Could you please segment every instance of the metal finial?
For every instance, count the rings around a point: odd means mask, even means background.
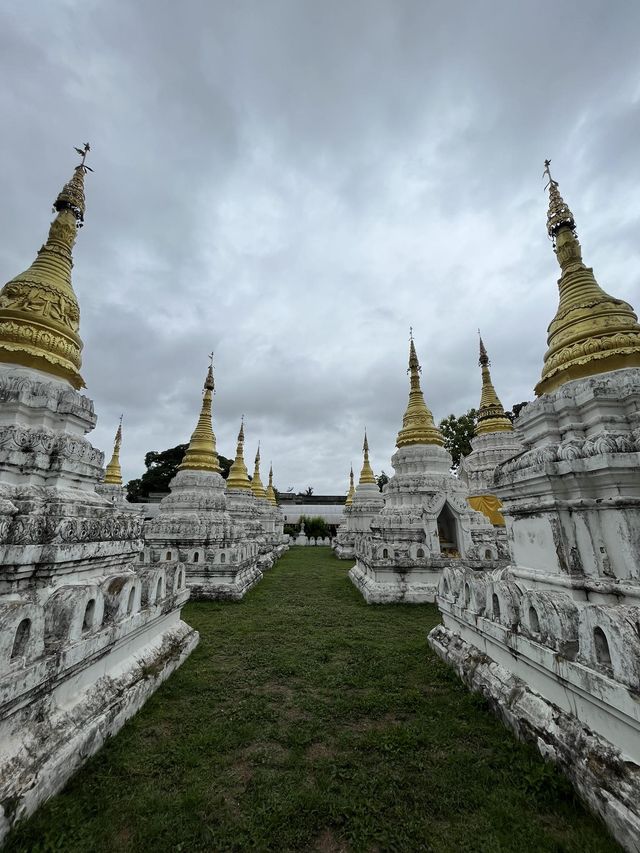
[[[410,340],[413,340],[413,333],[412,326],[410,326]]]
[[[545,167],[543,173],[543,178],[548,176],[548,182],[545,186],[545,190],[549,184],[554,182],[550,172],[550,167],[551,159],[545,159],[544,164]]]
[[[81,163],[79,165],[80,168],[90,171],[94,171],[92,168],[86,165],[85,160],[87,155],[90,150],[90,145],[87,141],[82,148],[74,146],[74,150],[82,157]]]
[[[119,423],[121,427],[122,426],[123,418],[123,414],[121,414],[119,419]]]

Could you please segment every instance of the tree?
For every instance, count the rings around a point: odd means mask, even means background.
[[[325,521],[321,516],[315,516],[311,517],[301,516],[299,520],[300,530],[304,522],[305,532],[308,538],[324,538],[329,536],[330,532],[329,527]]]
[[[477,416],[477,410],[472,407],[466,414],[456,416],[452,414],[441,420],[439,426],[444,438],[444,446],[451,453],[454,469],[458,468],[461,458],[471,453],[471,441],[473,437]]]
[[[314,491],[312,486],[310,486],[303,492],[304,496],[312,496]]]
[[[145,501],[152,492],[169,493],[169,484],[175,475],[180,464],[187,450],[188,444],[181,444],[160,452],[150,451],[146,454],[144,459],[146,470],[141,478],[130,480],[127,484],[127,498],[130,502]],[[221,455],[218,456],[222,477],[227,478],[232,461]]]
[[[524,408],[529,404],[527,400],[513,405],[511,411],[504,412],[512,422],[516,420],[523,408]]]
[[[378,487],[381,492],[383,491],[383,487],[389,482],[389,477],[383,470],[377,478],[377,483]]]

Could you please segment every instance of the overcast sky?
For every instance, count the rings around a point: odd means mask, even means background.
[[[545,230],[546,202],[542,172],[546,156],[577,221],[585,259],[604,288],[640,307],[640,5],[636,1],[432,2],[425,0],[182,0],[96,0],[0,4],[0,177],[0,277],[4,282],[29,265],[47,232],[53,200],[77,162],[72,146],[91,141],[86,222],[75,247],[74,286],[80,302],[84,376],[99,417],[90,439],[109,455],[119,414],[124,411],[123,474],[126,479],[142,474],[144,453],[187,441],[197,418],[209,350],[215,350],[214,426],[221,454],[233,457],[240,415],[245,413],[248,460],[261,438],[264,466],[273,460],[276,487],[345,492],[350,461],[359,471],[363,428],[368,427],[374,469],[388,471],[407,398],[408,329],[411,324],[423,370],[423,390],[437,420],[478,403],[477,326],[482,329],[497,390],[506,407],[533,396],[557,299],[557,263]]]

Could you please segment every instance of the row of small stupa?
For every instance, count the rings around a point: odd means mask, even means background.
[[[112,459],[104,472],[104,455],[84,438],[97,423],[92,401],[82,394],[80,312],[71,281],[73,245],[84,220],[87,143],[81,153],[83,159],[54,201],[54,218],[46,240],[32,264],[0,290],[0,674],[0,843],[13,824],[63,787],[70,775],[135,713],[165,678],[179,666],[198,643],[198,633],[181,619],[181,609],[192,591],[204,597],[239,598],[287,547],[270,471],[268,489],[261,484],[259,451],[253,478],[250,482],[243,458],[244,424],[240,428],[236,457],[227,483],[221,478],[211,418],[213,371],[207,373],[199,419],[184,458],[156,517],[145,526],[140,508],[125,501],[119,458],[123,428],[118,426]]]
[[[278,507],[273,481],[273,469],[270,465],[268,487],[264,488],[260,473],[260,446],[256,452],[253,479],[249,478],[244,456],[244,417],[241,421],[235,457],[226,480],[222,478],[212,421],[212,402],[215,386],[212,362],[205,378],[200,414],[184,456],[170,485],[170,493],[161,502],[157,512],[144,526],[145,549],[140,556],[140,562],[152,562],[178,560],[185,565],[187,585],[196,598],[239,599],[260,580],[265,569],[270,568],[287,547],[287,537],[283,534],[284,518]],[[96,487],[98,492],[116,502],[126,502],[119,457],[123,430],[120,423],[116,433],[112,457],[105,471],[104,482]]]

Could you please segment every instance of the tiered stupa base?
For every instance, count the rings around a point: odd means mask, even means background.
[[[360,563],[356,564],[349,572],[350,579],[361,593],[368,604],[408,603],[417,604],[435,602],[438,584],[442,569],[447,564],[444,560],[441,564],[434,564],[428,567],[422,566],[396,568],[388,566],[378,568]]]
[[[640,514],[640,370],[627,369],[571,381],[527,406],[518,419],[528,450],[500,465],[496,473],[496,491],[502,500],[514,565],[499,572],[444,571],[437,598],[444,622],[430,633],[429,642],[442,658],[450,663],[469,686],[483,694],[518,736],[532,740],[544,756],[559,762],[591,809],[602,817],[625,850],[640,850],[640,706],[637,699],[640,680],[640,547],[637,533]]]
[[[262,578],[259,543],[246,535],[246,529],[235,521],[227,510],[224,481],[218,473],[193,470],[179,470],[171,483],[171,493],[161,501],[159,514],[148,523],[145,532],[145,562],[151,565],[173,562],[185,566],[186,580],[193,599],[221,600],[239,600]]]
[[[499,547],[495,530],[483,515],[472,510],[467,503],[465,486],[450,473],[451,458],[448,452],[438,445],[415,445],[399,448],[392,460],[395,473],[386,486],[384,509],[372,520],[369,533],[356,538],[356,564],[348,575],[368,603],[434,603],[439,581],[445,566],[462,561],[473,568],[492,568],[504,564],[506,556],[504,545]]]
[[[4,402],[0,416],[0,705],[0,840],[16,821],[33,812],[41,802],[62,788],[74,771],[133,715],[168,675],[181,664],[198,642],[198,634],[180,619],[180,608],[188,598],[184,574],[171,566],[145,567],[140,564],[142,518],[139,513],[101,497],[95,490],[104,457],[83,436],[96,423],[91,402],[66,384],[29,369],[0,367],[0,394]]]

